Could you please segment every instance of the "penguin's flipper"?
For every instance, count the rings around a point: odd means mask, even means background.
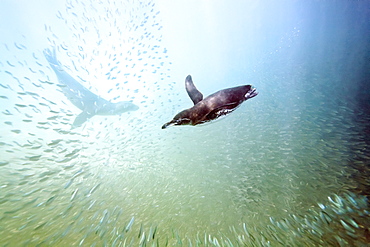
[[[188,94],[192,101],[193,101],[194,105],[203,100],[203,96],[201,92],[196,88],[192,80],[191,74],[186,77],[185,84],[186,90]]]

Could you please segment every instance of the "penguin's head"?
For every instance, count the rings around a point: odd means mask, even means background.
[[[187,109],[188,110],[184,110],[177,114],[171,121],[167,123],[162,126],[162,129],[164,129],[170,126],[175,125],[187,125],[191,124],[191,120],[189,116],[189,110]]]

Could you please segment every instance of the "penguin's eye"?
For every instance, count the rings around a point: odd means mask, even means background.
[[[190,119],[188,118],[181,118],[177,120],[176,119],[175,125],[183,125],[185,123],[189,123],[190,121]]]

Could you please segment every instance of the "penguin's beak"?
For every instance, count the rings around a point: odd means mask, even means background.
[[[165,129],[169,126],[174,124],[176,122],[173,121],[171,121],[167,123],[162,126],[162,129]]]

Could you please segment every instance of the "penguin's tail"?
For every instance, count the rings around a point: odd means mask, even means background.
[[[248,85],[249,89],[245,95],[245,100],[247,100],[254,97],[258,95],[258,91],[257,93],[256,88],[254,88],[250,85]]]

